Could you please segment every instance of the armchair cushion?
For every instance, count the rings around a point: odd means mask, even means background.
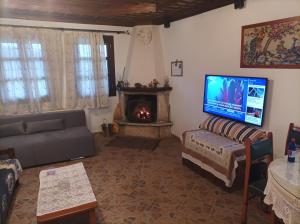
[[[5,223],[5,222],[10,204],[12,199],[13,194],[16,183],[22,170],[21,166],[18,160],[16,159],[9,159],[7,160],[0,160],[0,223]]]

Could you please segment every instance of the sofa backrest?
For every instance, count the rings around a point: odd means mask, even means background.
[[[86,126],[86,122],[85,113],[83,110],[74,110],[70,111],[61,111],[44,113],[34,114],[18,115],[4,116],[0,116],[0,125],[12,123],[20,121],[28,122],[35,121],[39,121],[57,119],[63,119],[65,128],[68,128],[82,126]]]
[[[214,116],[211,116],[205,120],[200,126],[200,128],[207,130],[220,135],[231,139],[238,142],[243,143],[248,139],[249,139],[254,142],[258,139],[265,138],[267,134],[267,132],[263,130],[252,127],[247,126],[239,122],[227,119]]]

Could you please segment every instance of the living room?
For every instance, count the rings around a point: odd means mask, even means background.
[[[49,170],[46,175],[52,176],[55,168],[82,163],[91,186],[95,209],[95,214],[90,213],[90,219],[94,215],[97,223],[241,223],[245,188],[244,183],[236,190],[229,190],[202,174],[182,164],[182,153],[188,138],[192,138],[187,131],[198,129],[210,117],[209,113],[203,112],[207,74],[233,77],[264,78],[268,79],[263,116],[263,124],[259,127],[242,123],[248,127],[272,133],[273,160],[279,159],[285,155],[290,123],[300,124],[300,101],[296,99],[300,94],[299,53],[297,56],[298,62],[290,68],[277,66],[242,66],[242,31],[245,26],[293,18],[299,23],[300,2],[296,0],[257,0],[235,1],[239,6],[235,9],[234,1],[206,1],[206,8],[201,8],[202,3],[191,1],[178,1],[184,4],[200,4],[193,12],[189,13],[183,11],[177,12],[179,17],[152,22],[128,16],[126,21],[126,10],[115,1],[115,12],[110,15],[108,9],[107,16],[80,17],[80,6],[75,17],[69,9],[55,6],[59,1],[48,1],[39,4],[34,1],[27,5],[19,1],[1,1],[0,19],[1,39],[10,35],[22,39],[22,32],[45,32],[54,44],[48,49],[56,58],[54,69],[49,65],[49,71],[53,71],[58,87],[53,88],[60,100],[59,107],[32,103],[33,107],[27,106],[28,102],[19,101],[23,106],[7,104],[3,92],[5,69],[1,68],[0,123],[5,128],[7,117],[15,122],[23,121],[28,130],[29,122],[55,120],[54,129],[62,125],[65,132],[56,135],[44,133],[43,137],[33,138],[38,127],[33,124],[31,134],[25,133],[27,140],[15,149],[15,156],[18,160],[18,147],[24,148],[20,158],[23,169],[13,193],[10,205],[0,223],[56,223],[37,213],[42,171]],[[86,104],[75,97],[77,91],[72,89],[70,83],[74,81],[71,75],[76,61],[67,50],[68,45],[76,36],[72,32],[92,33],[97,42],[97,35],[113,37],[114,77],[103,78],[99,71],[99,80],[106,88],[99,87],[102,98],[90,98]],[[158,119],[162,124],[147,123],[134,126],[123,122],[126,109],[121,101],[133,93],[129,89],[137,86],[141,89],[136,93],[166,95],[167,114]],[[264,203],[254,199],[248,206],[248,223],[265,223],[280,222],[298,224],[297,218],[300,213],[299,203],[293,206],[294,217],[285,217],[271,204],[266,213],[260,208]],[[133,142],[121,142],[129,147],[108,146],[114,140],[127,133],[134,133],[139,137],[147,137],[154,132],[156,141],[153,151],[130,146]],[[132,14],[147,14],[147,10],[155,14],[160,1],[142,1],[145,5],[135,6],[137,1],[127,1],[134,5],[130,8]],[[18,142],[12,136],[10,140],[0,141],[0,149],[13,148]],[[114,136],[104,137],[102,130],[103,125],[112,124]],[[70,221],[67,214],[65,223],[80,223],[80,219]],[[166,1],[166,5],[171,8],[177,1]],[[174,74],[174,66],[180,65],[179,74]],[[77,132],[67,133],[68,129],[76,128]],[[153,87],[154,80],[159,82],[158,88]],[[295,38],[300,39],[298,27]],[[56,144],[50,143],[51,138],[55,138]],[[166,92],[158,89],[170,87]],[[295,191],[299,193],[299,180]],[[69,188],[63,183],[63,191]],[[123,13],[123,17],[118,18],[118,13]],[[66,51],[58,56],[57,51]],[[43,147],[47,152],[42,151],[37,147]],[[52,36],[59,38],[53,42]],[[115,17],[114,23],[108,20]],[[67,114],[75,110],[76,114]],[[56,115],[48,115],[49,111]],[[4,60],[1,56],[1,66]],[[296,202],[300,200],[296,195]],[[57,153],[54,148],[60,149]],[[55,156],[60,153],[59,159]]]

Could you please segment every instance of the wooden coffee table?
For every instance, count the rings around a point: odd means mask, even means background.
[[[97,206],[97,202],[88,178],[86,172],[82,163],[77,163],[72,165],[51,169],[41,171],[39,176],[40,184],[37,207],[37,224],[45,223],[60,219],[85,213],[89,213],[89,224],[96,224],[96,219],[95,210]]]

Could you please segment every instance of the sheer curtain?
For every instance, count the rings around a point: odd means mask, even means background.
[[[68,108],[99,108],[108,106],[108,75],[106,57],[105,59],[106,51],[106,47],[104,44],[102,34],[97,32],[82,32],[68,31],[63,34],[66,81],[66,91],[65,106]]]
[[[17,114],[41,112],[68,109],[99,108],[108,106],[108,76],[106,55],[106,46],[104,45],[102,33],[96,32],[82,32],[53,30],[49,29],[9,27],[0,27],[0,114]]]
[[[63,84],[61,80],[63,68],[62,59],[62,49],[61,32],[53,30],[28,28],[0,27],[0,113],[3,114],[17,114],[49,111],[62,109],[62,94]]]

